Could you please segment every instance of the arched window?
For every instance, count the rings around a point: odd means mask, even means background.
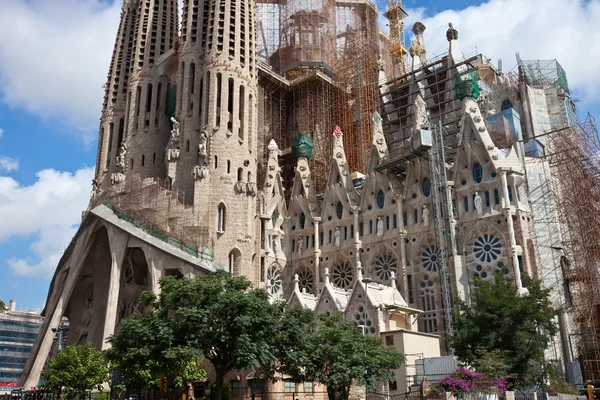
[[[427,177],[423,179],[422,186],[422,190],[423,194],[425,197],[429,197],[431,193],[431,182],[429,178]]]
[[[299,221],[300,229],[304,229],[305,225],[305,214],[302,212],[299,217]]]
[[[464,211],[467,212],[469,211],[469,206],[468,197],[465,196],[464,199]]]
[[[218,156],[215,155],[214,158],[214,168],[217,169],[218,167]]]
[[[481,183],[481,182],[483,178],[483,170],[482,166],[478,163],[475,163],[472,170],[473,178],[476,183]]]
[[[217,231],[220,232],[224,232],[226,227],[226,210],[225,206],[222,202],[218,207],[218,218]]]
[[[231,164],[230,160],[227,160],[227,173],[229,174],[231,171]]]
[[[513,108],[513,106],[510,100],[509,99],[505,99],[502,103],[501,107],[501,111],[504,111],[510,108]]]
[[[228,258],[228,270],[231,274],[235,276],[239,276],[240,274],[240,264],[241,254],[239,250],[238,249],[234,249],[229,253]]]
[[[377,194],[377,206],[381,209],[383,209],[385,204],[385,192],[384,194],[383,190],[379,190],[379,191]]]
[[[498,189],[494,189],[494,192],[495,204],[498,205],[500,204],[500,200],[499,193]]]
[[[336,206],[336,214],[338,219],[342,219],[343,213],[343,206],[341,202],[338,202]]]
[[[238,168],[237,176],[237,180],[238,182],[242,182],[243,176],[243,168]]]

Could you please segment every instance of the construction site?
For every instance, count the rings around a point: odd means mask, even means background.
[[[97,240],[93,262],[116,266],[125,263],[116,254],[106,255],[104,248],[118,246],[105,232],[88,240],[90,227],[103,225],[130,236],[129,253],[129,266],[146,278],[134,283],[110,277],[111,290],[104,294],[106,282],[91,284],[97,297],[82,303],[84,294],[46,309],[59,321],[69,310],[72,329],[87,333],[87,325],[72,310],[87,309],[93,324],[106,324],[102,334],[111,334],[121,318],[136,310],[134,294],[143,289],[158,290],[158,278],[163,275],[194,276],[221,269],[246,277],[277,300],[323,312],[339,313],[374,335],[392,334],[396,328],[434,340],[423,344],[420,358],[454,354],[448,340],[453,334],[453,298],[468,302],[479,280],[493,280],[498,272],[512,280],[521,296],[528,293],[521,276],[538,278],[551,290],[553,306],[559,311],[560,334],[551,340],[546,356],[571,383],[600,380],[600,295],[598,290],[600,261],[600,185],[599,144],[595,121],[589,115],[580,123],[564,69],[557,60],[522,60],[517,52],[516,67],[507,72],[482,54],[461,52],[458,28],[450,24],[446,32],[428,32],[421,21],[405,29],[406,12],[400,0],[390,0],[384,13],[390,33],[381,32],[377,5],[367,0],[301,0],[185,1],[181,36],[149,60],[144,54],[146,33],[135,35],[140,14],[177,9],[175,0],[152,0],[155,9],[131,0],[124,8],[115,48],[118,64],[111,64],[101,125],[94,191],[82,227],[72,242],[73,254],[83,254]],[[449,51],[428,59],[426,35],[446,35]],[[162,13],[163,22],[152,26],[169,40],[177,14]],[[66,286],[58,268],[49,299],[58,299]],[[410,390],[408,383],[424,378],[398,372],[399,392]],[[124,301],[119,317],[94,309],[94,303],[104,307]],[[81,272],[71,266],[64,281],[75,282]],[[96,281],[99,269],[86,266],[89,282]],[[27,380],[33,381],[39,364],[26,367]],[[76,263],[67,252],[60,264]],[[400,314],[415,323],[394,322]],[[129,285],[129,292],[120,296],[118,288]]]

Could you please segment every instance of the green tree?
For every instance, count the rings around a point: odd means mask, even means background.
[[[89,342],[84,345],[75,345],[67,347],[54,358],[48,361],[48,369],[42,372],[42,376],[46,381],[49,388],[55,389],[59,387],[66,386],[65,390],[68,397],[74,397],[83,398],[87,392],[94,389],[101,390],[104,383],[108,382],[109,378],[109,371],[107,362],[102,352],[95,349]]]
[[[497,366],[506,363],[509,383],[512,387],[524,387],[532,385],[541,384],[549,366],[544,360],[544,350],[548,347],[549,339],[557,333],[557,327],[554,318],[557,314],[550,301],[550,290],[542,287],[541,282],[523,276],[523,281],[530,293],[525,296],[517,296],[517,288],[511,283],[498,274],[494,282],[477,282],[478,287],[473,296],[471,305],[458,301],[459,313],[455,314],[455,334],[451,341],[455,353],[461,361],[476,367],[482,351],[501,361]]]
[[[397,369],[405,361],[405,357],[394,348],[385,347],[379,338],[363,334],[354,324],[344,322],[340,315],[329,316],[322,314],[317,317],[316,323],[307,320],[302,331],[305,336],[304,342],[295,350],[303,354],[296,355],[297,364],[291,363],[283,370],[292,374],[293,379],[297,380],[312,381],[326,385],[329,400],[348,400],[350,388],[353,383],[362,384],[372,387],[376,383],[390,382],[394,377],[393,370]],[[295,370],[290,367],[295,365],[299,367]]]
[[[0,311],[2,311],[6,309],[6,306],[4,302],[0,299]]]
[[[206,378],[206,373],[201,364],[203,358],[201,353],[198,349],[186,345],[184,341],[176,338],[166,314],[160,311],[150,311],[137,318],[127,318],[122,321],[118,330],[109,340],[111,346],[106,352],[106,357],[110,361],[112,369],[120,372],[120,383],[117,387],[122,390],[133,390],[156,387],[161,375],[169,376],[175,387],[180,388],[196,380],[200,380]],[[142,297],[142,302],[152,303],[154,296],[144,293]]]
[[[152,302],[153,312],[166,321],[173,339],[172,345],[181,348],[196,348],[211,364],[215,373],[215,399],[222,399],[224,377],[230,371],[250,368],[267,371],[274,370],[271,366],[275,361],[274,339],[277,335],[277,331],[284,308],[282,304],[269,304],[267,293],[263,290],[253,289],[251,283],[242,277],[232,277],[224,271],[192,279],[177,279],[173,277],[163,277],[160,281],[161,290],[159,297]]]

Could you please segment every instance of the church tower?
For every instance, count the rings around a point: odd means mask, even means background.
[[[170,122],[166,113],[168,85],[168,77],[162,76],[157,72],[156,63],[161,56],[174,46],[178,33],[177,0],[124,0],[120,24],[107,81],[105,99],[100,131],[100,136],[96,172],[96,182],[103,187],[123,180],[128,175],[135,173],[145,177],[164,177],[164,150],[168,142]]]
[[[257,250],[255,231],[258,224],[256,208],[257,143],[256,126],[257,79],[254,30],[255,4],[253,0],[226,0],[212,1],[184,0],[182,42],[179,54],[178,95],[176,118],[181,125],[178,159],[169,161],[168,174],[173,181],[173,186],[185,191],[186,203],[192,202],[200,224],[208,224],[209,239],[214,245],[214,260],[236,275],[244,275],[252,281],[259,281],[254,254]]]

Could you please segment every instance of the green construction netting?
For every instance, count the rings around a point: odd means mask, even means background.
[[[469,69],[464,72],[458,72],[454,74],[454,80],[455,94],[457,99],[462,100],[468,97],[472,98],[476,100],[480,97],[480,88],[478,82],[479,78],[477,73],[473,69]]]
[[[557,60],[523,60],[521,63],[521,69],[526,78],[530,86],[551,86],[560,87],[565,90],[565,92],[570,93],[568,83],[567,76],[565,71]]]

